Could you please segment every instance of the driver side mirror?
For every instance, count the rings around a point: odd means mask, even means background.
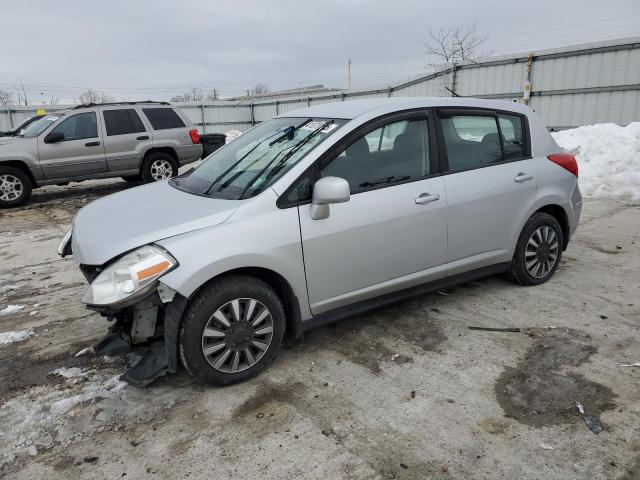
[[[350,190],[348,182],[344,179],[337,177],[328,176],[320,179],[315,183],[313,188],[312,203],[310,209],[310,215],[313,220],[319,220],[328,218],[330,213],[329,205],[333,203],[343,203],[349,201],[350,197]]]
[[[65,139],[65,137],[63,133],[58,131],[54,131],[46,135],[44,139],[44,143],[54,143],[59,142]]]

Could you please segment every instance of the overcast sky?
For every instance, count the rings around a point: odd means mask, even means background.
[[[2,50],[0,54],[0,89],[12,91],[21,79],[27,88],[29,100],[34,104],[41,98],[58,97],[63,101],[71,99],[87,88],[102,90],[119,99],[167,99],[192,87],[208,90],[215,87],[223,96],[238,95],[261,81],[275,90],[315,84],[344,88],[347,81],[347,57],[352,59],[352,86],[358,88],[388,84],[426,71],[423,42],[429,29],[455,24],[477,24],[487,39],[484,49],[495,54],[511,53],[640,34],[640,0],[564,0],[527,2],[458,0],[436,1],[414,0],[371,1],[357,0],[167,1],[105,0],[101,1],[21,0],[0,2]]]

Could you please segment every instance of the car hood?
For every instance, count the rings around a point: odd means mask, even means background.
[[[26,139],[22,137],[12,136],[0,136],[0,148],[10,148],[11,145],[18,143],[23,142],[26,140],[30,140],[31,139]]]
[[[235,200],[223,200],[194,195],[179,190],[169,185],[166,180],[116,193],[95,201],[80,210],[73,221],[72,248],[74,259],[79,263],[89,265],[102,265],[119,255],[140,246],[181,234],[220,224],[229,218],[242,202]]]

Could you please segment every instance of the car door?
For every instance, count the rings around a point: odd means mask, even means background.
[[[314,315],[339,307],[444,277],[446,256],[446,198],[443,181],[438,172],[436,151],[430,148],[428,118],[424,111],[415,111],[375,121],[339,142],[331,151],[317,162],[315,178],[330,176],[344,178],[349,182],[351,195],[346,203],[331,205],[329,217],[322,220],[311,219],[309,204],[298,206],[304,259],[310,307]]]
[[[47,179],[57,179],[66,180],[72,178],[89,176],[106,172],[107,170],[101,134],[96,115],[94,111],[66,115],[48,133],[38,136],[38,150],[40,165]],[[60,133],[64,135],[64,139],[51,143],[47,141],[51,133]]]
[[[135,108],[113,108],[102,108],[102,117],[104,124],[104,147],[108,170],[112,172],[119,172],[139,169],[143,154],[152,144],[152,140]]]
[[[536,191],[535,162],[531,157],[525,116],[488,110],[447,108],[437,110],[440,151],[444,169],[443,178],[447,193],[448,219],[447,275],[451,276],[467,271],[511,260],[511,253],[526,213],[535,200]]]

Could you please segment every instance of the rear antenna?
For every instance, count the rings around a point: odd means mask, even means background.
[[[462,97],[462,96],[458,94],[453,90],[445,86],[446,91],[447,90],[451,93],[452,93],[454,97]]]

